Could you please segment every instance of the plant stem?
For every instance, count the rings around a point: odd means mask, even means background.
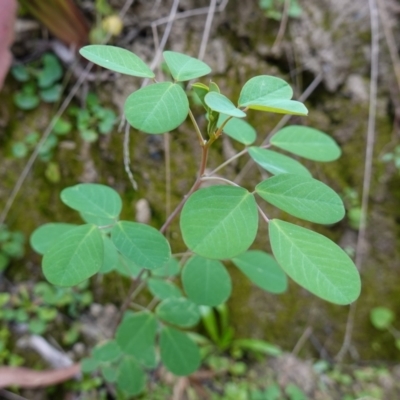
[[[142,269],[136,278],[132,279],[130,288],[129,289],[128,293],[120,309],[118,317],[113,330],[114,334],[122,319],[123,315],[130,305],[131,303],[146,285],[146,282],[140,280],[142,276],[145,271],[146,270]]]
[[[198,125],[193,114],[191,110],[189,108],[189,115],[192,122],[194,126],[196,133],[197,134],[200,145],[202,147],[204,146],[206,142],[203,137],[200,130]]]
[[[159,231],[164,234],[166,230],[183,207],[185,203],[192,193],[193,193],[200,187],[201,183],[201,179],[204,174],[207,162],[209,147],[210,146],[204,145],[202,147],[202,157],[200,166],[198,176],[196,180],[191,188],[167,219],[164,224]]]
[[[146,308],[147,310],[152,311],[156,304],[157,304],[158,300],[155,296],[150,302]]]
[[[164,224],[160,229],[159,232],[164,233],[178,213],[180,212],[189,196],[195,191],[197,190],[201,183],[201,181],[198,177],[190,190],[184,197],[167,219]]]
[[[232,181],[229,180],[221,177],[205,176],[201,178],[202,183],[203,182],[206,181],[210,181],[215,180],[222,181],[232,186],[236,186],[239,187],[239,185],[238,185]]]
[[[204,175],[207,163],[209,147],[208,142],[202,149],[202,156],[201,163],[198,176],[197,180],[198,179],[199,179]]]
[[[233,161],[238,158],[247,153],[248,149],[246,147],[245,149],[233,156],[217,167],[211,172],[206,175],[208,177],[213,175],[218,171],[228,165]]]
[[[270,221],[266,214],[263,211],[259,205],[257,205],[257,207],[259,211],[259,212],[264,220],[265,220],[265,222],[269,223]]]

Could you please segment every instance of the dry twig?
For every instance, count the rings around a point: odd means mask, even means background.
[[[375,0],[369,0],[371,31],[371,58],[369,111],[364,172],[362,195],[360,224],[355,253],[355,264],[360,272],[363,265],[365,254],[365,245],[367,226],[367,216],[372,175],[372,166],[374,146],[376,133],[375,134],[376,116],[377,98],[379,63],[379,18],[377,5]],[[350,348],[357,306],[357,302],[351,303],[347,321],[345,335],[341,349],[335,357],[337,361],[341,362]]]

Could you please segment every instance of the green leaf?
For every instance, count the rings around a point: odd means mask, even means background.
[[[170,259],[163,267],[152,270],[152,275],[155,276],[160,277],[164,277],[166,278],[175,276],[179,274],[180,270],[180,265],[176,258],[172,257]]]
[[[198,323],[200,319],[200,315],[199,311],[198,306],[189,300],[183,297],[171,297],[164,300],[157,306],[156,311],[156,315],[161,319],[171,324],[184,328],[192,327]]]
[[[94,348],[92,353],[92,357],[99,362],[112,362],[117,360],[122,354],[122,352],[119,346],[115,340],[110,340],[106,342],[99,345]]]
[[[81,371],[85,373],[89,373],[93,372],[99,367],[100,363],[96,360],[92,358],[85,358],[81,360]]]
[[[208,107],[205,102],[205,97],[209,92],[210,91],[209,87],[199,82],[197,82],[192,85],[192,89],[193,91],[198,97],[203,106],[206,108],[207,111]]]
[[[156,319],[152,313],[148,312],[141,312],[133,314],[127,314],[119,326],[116,333],[115,339],[124,354],[133,356],[141,363],[148,364],[149,352],[152,356],[153,360],[153,364],[155,364],[155,354],[154,350],[157,325]]]
[[[232,138],[243,144],[247,146],[252,144],[256,139],[256,130],[247,122],[243,120],[236,118],[231,118],[226,124],[223,129],[223,132]],[[218,124],[217,126],[220,127],[224,121],[228,118],[228,116],[220,113]]]
[[[113,46],[105,45],[91,45],[81,48],[79,52],[82,56],[94,63],[110,70],[133,76],[147,78],[154,78],[155,76],[149,67],[135,54],[125,49]]]
[[[109,231],[112,226],[114,225],[115,221],[116,220],[111,220],[110,218],[106,218],[90,214],[82,213],[80,213],[80,216],[84,222],[89,223],[96,225],[100,227],[105,231]]]
[[[2,244],[1,249],[4,254],[12,258],[21,258],[24,254],[24,247],[22,243],[15,241],[12,241]]]
[[[234,341],[233,345],[238,347],[244,350],[251,351],[251,352],[264,354],[268,356],[278,356],[283,354],[282,350],[277,346],[262,340],[255,339],[249,338],[251,339],[239,339]]]
[[[345,216],[345,209],[341,198],[329,187],[323,183],[312,178],[299,175],[289,174],[281,174],[270,178],[258,184],[255,189],[256,193],[269,203],[292,215],[312,222],[324,224],[331,224],[339,221]]]
[[[2,308],[10,301],[11,297],[10,293],[0,293],[0,307],[2,307]]]
[[[22,110],[31,110],[37,107],[40,102],[40,101],[39,97],[35,94],[21,92],[17,92],[13,97],[14,103],[16,106]]]
[[[28,81],[30,77],[28,71],[28,70],[25,66],[21,65],[14,65],[10,70],[10,71],[12,75],[17,81],[22,82],[26,82]]]
[[[38,253],[42,255],[48,251],[59,238],[63,234],[77,227],[77,225],[64,223],[48,223],[41,226],[34,231],[30,237],[30,244],[33,249]]]
[[[163,55],[166,62],[173,78],[177,81],[186,81],[200,77],[208,74],[211,72],[211,68],[203,62],[195,58],[179,53],[171,51],[164,51]]]
[[[117,387],[132,396],[135,396],[139,394],[144,390],[145,386],[146,378],[145,374],[143,370],[133,358],[129,357],[124,357],[121,363],[119,364],[118,369],[117,380],[116,378]]]
[[[10,232],[10,237],[9,235],[10,240],[18,243],[23,244],[25,243],[25,236],[23,232],[19,231],[12,231],[14,232]]]
[[[29,133],[25,136],[25,143],[28,145],[33,146],[37,144],[39,140],[40,136],[38,132],[34,131]]]
[[[125,221],[119,221],[113,228],[111,232],[111,237],[114,244],[119,251],[126,257],[132,261],[141,268],[152,269],[158,268],[168,262],[171,256],[169,244],[165,238],[159,231],[152,227],[144,224]]]
[[[209,86],[209,91],[212,92],[220,93],[221,92],[219,86],[214,82],[210,81]]]
[[[41,335],[46,331],[47,327],[47,323],[37,318],[32,318],[29,320],[28,327],[29,331],[32,333],[36,335]]]
[[[53,103],[59,100],[62,94],[62,92],[63,88],[61,84],[57,84],[45,89],[40,90],[40,98],[45,102],[49,103]]]
[[[254,196],[245,189],[240,187],[222,186],[214,186],[202,189],[191,195],[183,208],[180,220],[181,229],[184,242],[192,251],[206,258],[219,259],[231,258],[247,250],[254,241],[258,227],[258,211]]]
[[[56,309],[55,308],[45,307],[40,307],[37,312],[37,316],[43,321],[49,322],[50,321],[54,320],[57,316],[58,313]]]
[[[108,224],[113,224],[117,220],[122,208],[122,202],[118,193],[113,189],[105,185],[89,183],[85,183],[66,188],[61,193],[61,200],[69,207],[84,214],[88,217],[105,219],[103,222],[108,221]]]
[[[62,118],[59,118],[56,122],[53,128],[53,132],[57,134],[58,135],[65,135],[69,133],[72,129],[72,124],[68,121]]]
[[[281,99],[264,99],[253,103],[246,104],[246,108],[262,111],[282,114],[297,115],[307,115],[308,111],[304,104],[298,101]]]
[[[115,268],[117,272],[123,276],[129,277],[132,278],[137,278],[142,270],[142,268],[132,261],[120,254],[119,253],[118,261]]]
[[[96,141],[98,139],[98,135],[96,131],[93,129],[85,129],[80,131],[81,138],[86,142],[92,143]]]
[[[113,243],[108,236],[103,235],[104,255],[103,263],[101,268],[99,271],[99,273],[105,274],[115,269],[117,264],[119,261],[119,257],[118,252]]]
[[[157,298],[161,300],[166,299],[170,297],[182,297],[182,294],[180,290],[176,285],[171,282],[159,279],[154,278],[150,278],[147,282],[148,288],[152,295]]]
[[[249,147],[248,150],[249,154],[254,161],[264,169],[274,175],[291,173],[310,177],[311,173],[301,164],[297,161],[289,157],[273,151],[257,147]]]
[[[242,118],[247,115],[241,110],[235,107],[235,105],[225,96],[219,93],[215,92],[210,92],[204,97],[205,102],[209,108],[213,110],[233,117]]]
[[[186,95],[183,89],[177,84],[169,82],[163,82],[150,85],[140,89],[131,94],[127,99],[124,106],[125,115],[131,126],[146,133],[153,134],[161,134],[172,130],[178,127],[187,117],[189,110],[189,103]]]
[[[106,382],[114,383],[117,379],[118,370],[116,369],[114,365],[105,364],[107,365],[103,365],[99,368],[101,369],[101,373],[103,376]]]
[[[313,231],[274,218],[269,224],[270,241],[273,253],[278,262],[287,274],[297,283],[322,299],[341,305],[350,304],[358,298],[361,287],[360,276],[353,262],[342,249],[329,239]]]
[[[24,309],[20,308],[21,309],[17,309],[15,313],[15,317],[14,317],[16,321],[20,323],[27,322],[29,318],[28,314],[27,313]]]
[[[52,54],[48,53],[42,57],[43,65],[43,69],[39,73],[37,77],[38,81],[39,88],[48,88],[62,78],[63,74],[62,66],[56,56]]]
[[[371,322],[376,329],[383,330],[390,328],[395,318],[394,312],[385,307],[376,307],[371,310],[370,315]]]
[[[195,303],[201,305],[216,306],[226,301],[230,296],[232,288],[230,276],[223,265],[220,261],[208,259],[198,256],[192,256],[187,262],[182,272],[182,283],[185,291],[189,299]]]
[[[87,279],[97,273],[101,267],[103,262],[103,243],[101,234],[96,226],[89,224],[79,226],[67,231],[58,238],[44,255],[42,263],[43,272],[47,280],[54,285],[63,286],[73,286]]]
[[[200,365],[200,352],[197,346],[188,336],[188,335],[175,329],[168,327],[164,327],[161,332],[160,337],[161,358],[166,368],[174,374],[180,376],[188,375],[197,370]]]
[[[308,398],[306,395],[299,387],[292,383],[290,383],[286,386],[285,391],[286,395],[288,396],[290,400],[308,400]]]
[[[49,162],[46,167],[45,172],[45,176],[49,181],[53,183],[57,183],[60,181],[61,177],[60,168],[58,163],[53,162]]]
[[[266,75],[260,75],[252,78],[246,82],[241,91],[238,102],[240,107],[244,106],[248,103],[252,103],[264,98],[287,99],[291,99],[293,95],[293,91],[289,84],[280,78]]]
[[[262,251],[252,250],[241,254],[238,256],[232,259],[232,261],[255,285],[268,292],[279,294],[285,292],[287,289],[287,276],[272,256]]]
[[[213,308],[208,306],[199,306],[199,310],[201,315],[201,321],[203,325],[208,336],[209,336],[218,346],[221,340],[219,331],[220,329],[219,323],[217,321],[216,314]]]
[[[271,144],[279,148],[308,159],[324,162],[332,161],[338,159],[341,154],[341,149],[331,137],[321,131],[308,127],[296,125],[292,125],[284,128],[277,132],[271,139]]]
[[[22,142],[17,142],[12,144],[12,153],[15,158],[23,158],[27,155],[29,150],[26,144]]]
[[[239,107],[244,107],[263,111],[288,114],[301,115],[307,115],[308,112],[305,106],[300,102],[291,100],[293,92],[290,86],[282,79],[270,76],[263,75],[252,78],[243,86],[238,103]]]
[[[8,265],[10,261],[10,258],[1,252],[0,253],[0,272],[2,272]]]

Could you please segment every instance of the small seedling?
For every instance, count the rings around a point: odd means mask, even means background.
[[[52,286],[45,282],[39,282],[31,289],[26,285],[19,285],[18,290],[10,294],[6,293],[0,294],[0,320],[10,323],[26,324],[27,330],[31,333],[40,335],[51,330],[52,324],[59,314],[60,310],[64,311],[69,317],[77,317],[82,309],[88,306],[92,303],[92,294],[87,289],[87,283],[79,285],[74,288],[62,288]],[[79,333],[76,324],[64,331],[63,343],[69,345],[75,342]]]
[[[43,256],[42,268],[47,281],[56,286],[74,286],[99,273],[107,273],[112,270],[129,275],[133,282],[132,295],[125,301],[129,306],[142,288],[147,287],[156,297],[148,307],[139,304],[140,311],[129,310],[125,312],[113,338],[95,347],[90,357],[82,360],[82,370],[86,372],[100,371],[104,379],[129,396],[137,395],[145,390],[148,369],[154,371],[161,363],[173,374],[180,376],[192,374],[201,364],[200,349],[186,330],[197,325],[201,319],[201,306],[216,307],[226,302],[232,293],[232,282],[224,262],[231,262],[254,284],[266,291],[277,294],[287,289],[287,276],[318,297],[338,305],[349,304],[358,298],[361,286],[359,274],[353,262],[342,249],[326,237],[291,221],[295,218],[326,225],[334,224],[344,218],[345,210],[341,198],[328,186],[313,178],[311,172],[298,161],[280,151],[316,161],[325,162],[336,160],[340,155],[340,149],[331,137],[315,129],[303,126],[289,126],[275,133],[266,145],[256,146],[256,130],[243,119],[253,110],[283,114],[306,115],[308,109],[300,102],[292,100],[293,92],[290,86],[280,78],[264,75],[253,77],[245,83],[235,104],[221,93],[217,83],[193,83],[191,89],[198,97],[207,116],[208,123],[203,133],[190,108],[189,98],[181,84],[208,75],[212,71],[204,62],[180,53],[165,51],[163,55],[173,80],[156,83],[154,73],[138,56],[126,50],[111,46],[90,45],[81,49],[81,55],[99,65],[120,73],[153,80],[151,84],[136,91],[127,98],[124,108],[125,116],[131,126],[150,135],[162,134],[176,129],[189,117],[194,126],[192,141],[198,143],[201,156],[198,173],[190,190],[158,231],[150,225],[121,220],[122,198],[113,188],[99,184],[80,184],[64,189],[61,193],[62,202],[80,214],[84,224],[49,223],[38,228],[31,237],[32,247]],[[218,170],[240,156],[247,155],[271,176],[249,189],[206,170],[211,147],[224,133],[244,145],[243,152],[219,166]],[[172,245],[164,234],[178,214],[181,234],[190,256],[173,256]],[[259,217],[268,226],[270,246],[273,254],[251,248],[258,233]],[[228,327],[216,339],[224,346],[232,340]],[[274,206],[284,212],[284,219],[271,217]],[[171,274],[179,276],[183,292],[170,280]],[[202,188],[204,182],[217,184]]]
[[[259,6],[264,12],[267,17],[280,21],[282,18],[286,0],[259,0]],[[289,5],[287,13],[290,18],[298,18],[301,16],[302,10],[298,0],[289,0]]]
[[[11,69],[11,73],[16,80],[22,83],[22,88],[14,96],[14,102],[16,106],[22,110],[31,110],[37,107],[41,100],[47,103],[52,103],[56,102],[60,99],[63,86],[59,83],[63,75],[62,67],[57,57],[49,53],[45,53],[39,62],[35,62],[27,66],[17,65]]]
[[[10,231],[6,225],[0,225],[0,273],[8,266],[12,259],[19,259],[23,257],[25,253],[24,244],[25,246],[25,237],[23,233],[18,231]]]
[[[384,307],[376,307],[371,310],[370,315],[370,319],[372,324],[376,329],[384,331],[388,331],[393,337],[395,341],[396,348],[400,350],[400,331],[393,327],[393,323],[395,320],[395,315],[391,309]]]
[[[348,209],[347,216],[349,221],[349,225],[354,229],[358,230],[360,226],[361,221],[361,217],[362,211],[359,198],[357,191],[351,188],[346,188],[344,192],[344,201],[346,205],[347,211]]]
[[[117,117],[114,111],[101,105],[98,98],[94,93],[90,93],[86,99],[86,108],[70,107],[68,111],[69,115],[75,117],[78,130],[82,139],[87,142],[93,142],[97,140],[99,133],[102,135],[106,135],[111,132],[117,120]]]
[[[59,143],[59,138],[66,135],[71,132],[72,126],[70,122],[62,118],[57,120],[52,131],[40,148],[38,154],[38,158],[43,162],[47,163],[45,173],[46,178],[51,182],[56,183],[60,181],[60,176],[59,163],[52,161],[54,153]],[[40,139],[39,133],[34,131],[26,135],[24,139],[13,143],[11,149],[12,153],[15,158],[24,158],[36,147]]]
[[[0,327],[0,365],[6,365],[15,367],[23,365],[25,359],[19,355],[14,353],[11,349],[12,349],[12,340],[13,342],[12,334],[10,330],[5,324]],[[2,294],[0,294],[0,306],[2,306],[3,302]]]
[[[381,160],[385,163],[393,163],[397,170],[400,170],[400,145],[397,145],[393,150],[392,152],[385,153],[381,158]]]
[[[202,352],[203,356],[220,352],[229,352],[234,359],[241,359],[245,353],[257,356],[277,356],[283,354],[280,348],[266,341],[252,338],[234,339],[234,330],[229,320],[228,306],[224,303],[214,308],[207,306],[200,306],[201,321],[210,340],[203,338],[199,340],[197,336],[198,341],[202,346]]]

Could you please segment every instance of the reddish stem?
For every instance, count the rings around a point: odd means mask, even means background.
[[[187,200],[190,196],[193,193],[200,187],[201,183],[201,179],[205,172],[207,162],[209,146],[207,144],[202,147],[202,155],[201,164],[199,170],[198,177],[189,191],[170,215],[167,219],[164,224],[160,229],[161,234],[165,232],[174,219],[182,209]]]

